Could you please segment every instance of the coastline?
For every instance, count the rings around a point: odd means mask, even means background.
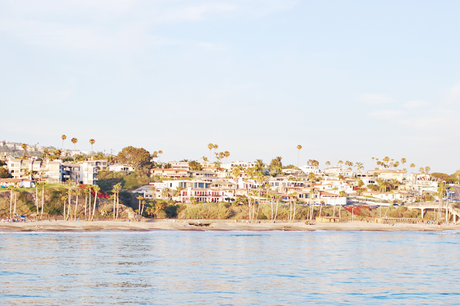
[[[387,224],[369,223],[360,221],[336,223],[318,223],[314,225],[306,225],[304,221],[290,222],[279,222],[275,223],[269,222],[254,223],[238,222],[226,220],[163,220],[132,222],[127,222],[126,220],[108,221],[64,221],[62,220],[54,221],[43,220],[41,221],[21,223],[10,223],[0,222],[0,232],[71,232],[122,231],[144,231],[167,230],[198,231],[284,231],[315,231],[319,230],[324,231],[423,231],[431,232],[435,231],[460,230],[460,225],[447,225],[407,224],[403,223],[391,225]]]

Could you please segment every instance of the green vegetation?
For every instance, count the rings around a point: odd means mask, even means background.
[[[117,156],[117,161],[123,164],[127,164],[133,166],[137,170],[145,169],[149,169],[153,166],[150,160],[150,153],[143,148],[137,148],[130,146],[123,148],[121,152]]]
[[[128,174],[122,171],[120,172],[112,172],[107,170],[103,170],[98,172],[98,185],[103,192],[110,192],[116,184],[120,183],[123,190],[133,190],[147,184],[151,181],[150,177],[148,175],[148,171],[139,170]]]

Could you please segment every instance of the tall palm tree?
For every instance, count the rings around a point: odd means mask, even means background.
[[[61,137],[62,141],[62,151],[64,148],[64,142],[67,138],[67,136],[66,135],[62,135]]]
[[[210,152],[209,155],[209,161],[211,161],[211,159],[212,149],[214,148],[214,144],[210,143],[209,142],[208,146],[207,146]]]
[[[74,160],[75,162],[76,148],[76,144],[78,141],[78,139],[76,138],[72,138],[71,141],[74,145]]]
[[[85,195],[85,199],[84,214],[86,221],[87,219],[87,217],[88,213],[87,215],[88,199],[88,195],[90,192],[87,185],[83,189],[83,194]]]
[[[61,199],[63,202],[63,209],[64,209],[63,213],[64,221],[66,218],[66,208],[68,196],[65,195],[61,197]]]
[[[309,193],[310,193],[310,220],[312,220],[313,216],[313,211],[314,213],[313,206],[313,200],[315,192],[314,188],[313,190],[312,188]]]
[[[403,169],[406,162],[407,164],[407,159],[406,158],[402,158],[401,161],[403,167]]]
[[[10,208],[9,206],[10,215],[9,213],[10,218],[12,217],[12,213],[13,201],[13,193],[14,187],[12,186],[8,186],[7,188],[10,192]]]
[[[297,145],[298,153],[298,168],[300,165],[299,161],[300,153],[301,148],[302,150],[302,145]]]
[[[158,151],[159,157],[159,162],[161,160],[161,156],[163,153],[163,151],[161,150]]]
[[[375,157],[372,157],[372,169],[374,169],[374,163]]]
[[[74,192],[75,196],[76,196],[75,205],[75,212],[74,219],[76,222],[77,218],[77,214],[79,201],[79,196],[81,195],[81,191],[78,187]]]
[[[120,203],[119,198],[120,190],[122,189],[122,185],[119,183],[114,186],[115,187],[117,200],[116,201],[116,218],[120,217],[119,216],[119,205]]]
[[[441,184],[440,182],[438,189],[437,194],[439,198],[439,203],[438,212],[437,216],[438,220],[441,219],[441,212],[443,205],[443,200],[446,190],[446,188],[444,182],[442,182]]]
[[[92,213],[91,222],[94,218],[95,212],[96,209],[97,199],[98,192],[100,191],[100,187],[96,185],[96,186],[93,187],[95,193],[94,200],[93,212]]]
[[[93,146],[95,142],[95,140],[94,139],[90,139],[89,141],[91,145],[91,153],[93,153]]]
[[[428,174],[429,174],[429,173],[431,169],[429,166],[426,166],[425,169],[425,173]]]
[[[330,166],[331,162],[330,164],[330,161],[326,161],[325,165],[328,166]]]
[[[224,155],[226,159],[226,164],[228,161],[228,157],[230,156],[230,152],[229,151],[225,151],[224,154]]]
[[[275,197],[277,203],[276,204],[276,209],[273,220],[276,221],[276,220],[278,213],[279,203],[281,199],[281,196],[278,195],[276,196]]]
[[[385,168],[388,168],[390,159],[387,155],[383,160],[383,161],[385,164]]]
[[[139,209],[138,210],[139,215],[141,215],[141,202],[143,199],[143,197],[141,196],[139,196],[135,198],[139,201],[138,204]]]
[[[216,149],[217,150],[219,146],[216,144],[213,145],[214,153],[216,153]]]
[[[27,144],[23,143],[22,145],[21,143],[21,146],[24,151],[24,157],[27,153]]]

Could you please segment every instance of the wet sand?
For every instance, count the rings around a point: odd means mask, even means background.
[[[190,230],[201,231],[205,230],[238,231],[271,231],[269,230],[302,231],[331,230],[336,231],[422,231],[431,231],[460,230],[460,225],[446,225],[406,224],[402,223],[392,225],[362,222],[358,221],[352,222],[330,223],[317,223],[314,225],[306,225],[304,221],[292,222],[264,222],[251,224],[245,221],[225,220],[143,220],[139,222],[127,222],[126,220],[110,221],[50,221],[46,220],[42,221],[19,223],[12,223],[0,222],[0,231],[7,232],[18,232],[29,231],[40,232],[63,231],[75,231],[79,232],[94,231],[141,231],[164,230]]]

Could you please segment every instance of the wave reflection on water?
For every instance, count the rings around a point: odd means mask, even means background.
[[[226,232],[152,231],[148,232],[22,233],[0,233],[0,304],[48,304],[63,305],[124,304],[269,305],[329,304],[456,304],[459,298],[458,279],[460,253],[458,232],[430,233],[426,232]]]

